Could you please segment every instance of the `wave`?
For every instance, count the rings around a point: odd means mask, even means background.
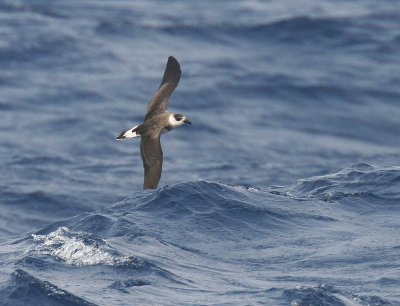
[[[300,198],[316,198],[325,201],[336,201],[347,197],[378,198],[388,201],[398,201],[400,195],[398,191],[400,188],[400,167],[395,166],[381,167],[371,165],[363,163],[359,163],[344,168],[335,173],[321,176],[317,176],[300,180],[295,184],[286,189],[284,193],[289,196]]]
[[[285,297],[291,301],[291,304],[300,306],[313,305],[336,306],[361,306],[366,305],[370,306],[393,305],[392,303],[376,296],[366,296],[368,295],[361,296],[344,293],[329,285],[319,285],[314,287],[309,287],[303,286],[293,289],[288,289],[284,291]]]
[[[295,222],[296,217],[290,212],[282,210],[277,203],[268,205],[265,204],[266,197],[275,197],[275,195],[255,189],[227,185],[203,181],[182,183],[171,186],[167,186],[155,191],[143,191],[135,193],[125,200],[97,213],[85,213],[70,219],[49,225],[34,234],[38,235],[67,234],[67,229],[59,229],[64,227],[75,232],[97,233],[104,237],[111,237],[128,236],[132,238],[146,235],[158,238],[164,235],[167,230],[173,235],[179,235],[179,227],[193,228],[193,235],[202,235],[209,232],[210,238],[218,240],[222,232],[233,238],[246,232],[253,233],[277,230],[287,226],[287,222]],[[165,223],[165,229],[155,225],[161,222]]]
[[[336,222],[335,218],[323,212],[317,213],[312,210],[294,210],[287,206],[282,206],[280,196],[268,191],[239,186],[231,186],[214,182],[198,181],[167,186],[155,191],[149,190],[134,193],[128,198],[110,207],[95,213],[84,213],[63,221],[52,223],[36,232],[29,238],[32,244],[29,253],[53,258],[75,266],[96,265],[108,265],[116,267],[123,265],[147,265],[130,254],[123,254],[107,243],[107,239],[122,239],[128,243],[142,238],[175,250],[199,254],[213,252],[203,245],[205,236],[209,242],[213,241],[219,245],[221,241],[232,242],[240,240],[244,237],[262,237],[301,227],[306,223],[312,224]],[[296,200],[285,198],[287,204],[292,200],[294,205]]]
[[[381,167],[360,163],[343,168],[335,173],[303,179],[288,187],[269,187],[262,190],[240,186],[231,186],[219,183],[203,181],[181,183],[155,190],[147,190],[133,193],[130,197],[107,208],[93,213],[84,213],[69,219],[51,224],[36,232],[35,239],[51,247],[46,252],[55,256],[60,252],[67,252],[70,243],[74,241],[91,241],[90,235],[100,236],[104,239],[119,237],[131,240],[140,237],[151,237],[158,240],[177,241],[183,242],[178,245],[183,248],[191,247],[184,242],[200,240],[206,235],[217,244],[221,237],[233,241],[244,235],[253,236],[269,234],[299,228],[310,222],[318,222],[324,224],[337,221],[337,216],[330,211],[329,207],[319,206],[318,213],[309,205],[302,207],[295,206],[298,200],[319,200],[328,202],[359,198],[363,200],[359,205],[364,206],[379,200],[380,206],[389,208],[399,200],[400,174],[400,167]],[[95,240],[89,244],[87,249],[82,246],[81,253],[93,253],[99,262],[118,261],[118,257],[100,241]],[[73,253],[66,253],[62,257],[66,262]],[[55,245],[63,241],[62,249],[54,249]],[[101,249],[92,249],[93,243]],[[186,233],[181,232],[179,228],[186,228]],[[285,205],[280,204],[284,196]],[[109,258],[110,253],[114,259]]]
[[[28,271],[30,276],[36,279],[35,271],[54,273],[59,276],[54,282],[59,290],[63,290],[62,277],[78,273],[75,290],[89,278],[100,279],[96,290],[106,290],[131,294],[143,287],[155,288],[160,286],[168,292],[176,292],[177,289],[207,296],[216,292],[204,283],[204,279],[213,276],[217,284],[226,288],[223,299],[234,301],[236,292],[248,296],[257,297],[261,289],[257,286],[238,285],[235,267],[245,266],[244,272],[251,281],[255,276],[246,269],[262,271],[262,267],[271,267],[273,282],[287,281],[273,270],[276,264],[295,263],[297,268],[305,264],[308,269],[318,269],[332,261],[336,264],[344,256],[353,270],[355,259],[351,256],[342,254],[340,246],[333,256],[314,254],[321,244],[321,236],[329,235],[331,244],[336,239],[342,244],[343,222],[347,222],[341,211],[342,206],[336,204],[335,209],[323,201],[341,202],[344,198],[342,192],[348,192],[347,197],[370,197],[363,191],[368,191],[376,196],[388,195],[388,189],[398,186],[400,169],[393,167],[378,167],[365,164],[356,164],[329,175],[305,179],[290,187],[258,189],[204,181],[181,183],[159,189],[136,192],[124,200],[97,212],[86,212],[68,219],[52,223],[38,231],[10,244],[3,243],[0,248],[12,248],[14,256],[18,259],[14,266],[22,271]],[[358,296],[341,292],[329,286],[322,285],[315,287],[303,287],[281,290],[283,297],[293,303],[304,305],[319,303],[325,305],[365,305],[366,301],[372,305],[374,301],[385,301],[376,296]],[[272,254],[287,247],[293,250],[284,256]],[[12,288],[11,282],[7,290],[0,290],[0,297],[6,296]],[[309,284],[309,278],[305,277],[296,280],[302,284]],[[153,303],[161,303],[162,297],[151,296]],[[87,292],[82,296],[94,301],[99,301]],[[179,300],[183,302],[193,301],[184,294]],[[144,295],[140,301],[148,302],[149,295]],[[38,279],[34,288],[43,288]],[[172,293],[166,293],[167,300],[171,300]],[[30,290],[25,282],[20,287]],[[333,275],[332,282],[337,281]]]

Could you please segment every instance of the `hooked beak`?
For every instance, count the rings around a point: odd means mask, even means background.
[[[191,122],[187,117],[184,121],[184,123],[189,124],[191,124]]]

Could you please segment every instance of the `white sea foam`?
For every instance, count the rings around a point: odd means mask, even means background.
[[[104,265],[118,265],[123,264],[128,261],[132,260],[132,256],[122,255],[114,249],[108,245],[106,241],[102,239],[94,237],[89,233],[78,231],[72,231],[65,227],[59,227],[56,231],[52,232],[47,235],[37,235],[33,234],[33,239],[38,243],[30,250],[40,253],[40,254],[53,256],[60,260],[64,261],[69,264],[78,266],[95,265],[103,264]]]

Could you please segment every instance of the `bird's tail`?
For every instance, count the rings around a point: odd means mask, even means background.
[[[137,125],[132,128],[125,131],[121,132],[117,138],[117,140],[121,140],[128,139],[142,136],[138,133],[137,134],[137,130],[140,125]]]

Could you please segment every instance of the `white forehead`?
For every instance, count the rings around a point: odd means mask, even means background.
[[[170,114],[168,121],[169,125],[174,126],[178,126],[183,124],[184,123],[183,120],[179,121],[176,120],[174,116],[174,114]]]

